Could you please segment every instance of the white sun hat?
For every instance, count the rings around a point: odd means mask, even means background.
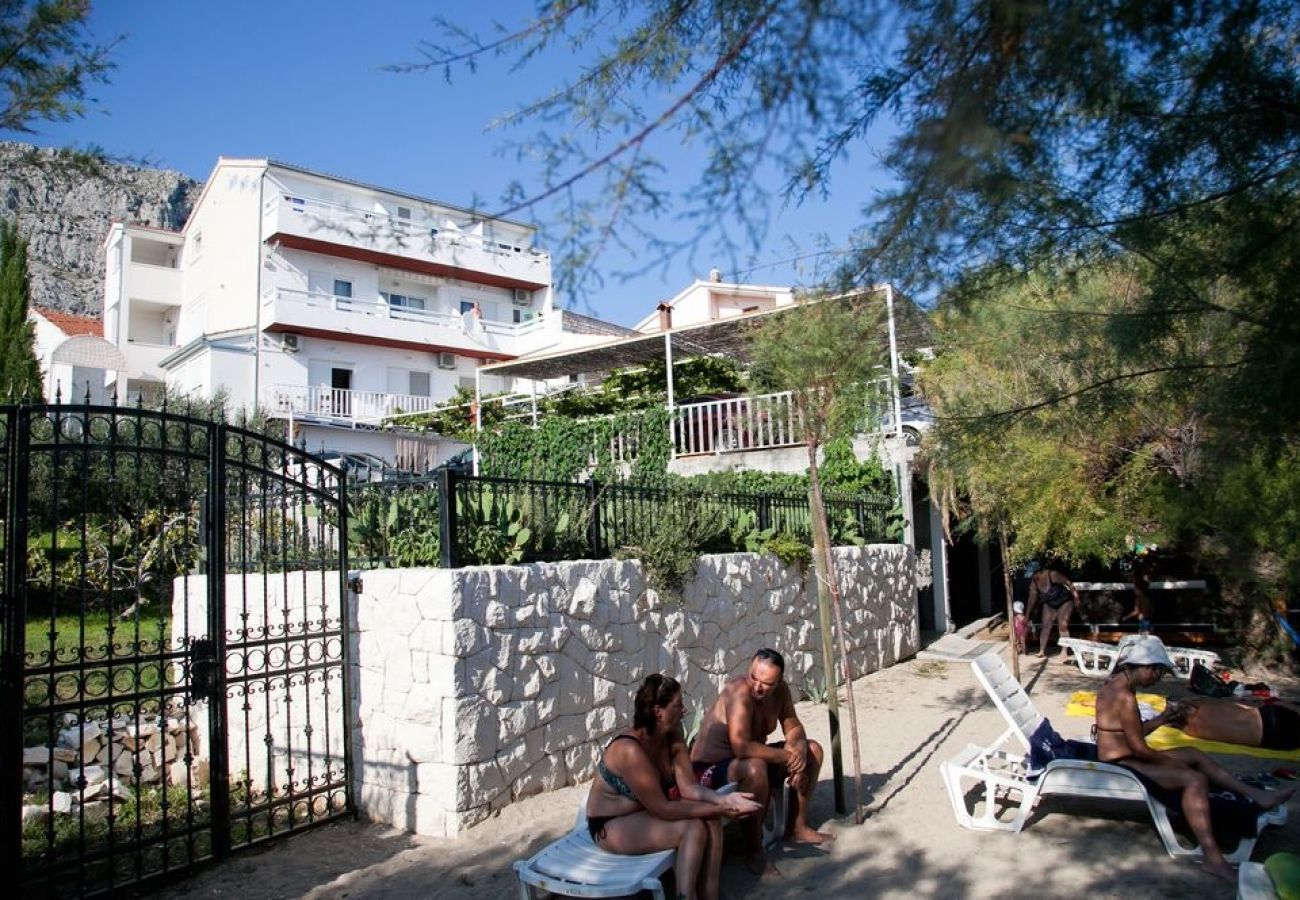
[[[1151,635],[1143,635],[1121,651],[1116,666],[1129,665],[1152,665],[1164,667],[1172,671],[1176,668],[1163,643],[1158,637]]]

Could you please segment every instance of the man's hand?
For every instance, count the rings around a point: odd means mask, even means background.
[[[786,768],[789,775],[793,777],[802,774],[806,768],[808,755],[808,745],[806,740],[792,741],[786,748],[787,756]]]

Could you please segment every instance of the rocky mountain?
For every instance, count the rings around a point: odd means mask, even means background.
[[[17,220],[22,233],[28,240],[33,305],[81,314],[98,315],[103,310],[104,242],[111,222],[118,221],[174,230],[182,228],[204,184],[176,172],[100,161],[85,153],[39,148],[16,142],[0,142],[0,215]]]

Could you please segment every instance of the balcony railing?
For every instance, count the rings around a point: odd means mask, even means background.
[[[459,314],[390,304],[381,297],[366,299],[339,296],[318,292],[277,288],[269,290],[264,296],[263,303],[268,310],[263,322],[329,329],[330,322],[317,316],[318,312],[332,312],[346,318],[346,329],[353,333],[365,328],[366,318],[375,323],[374,336],[400,336],[384,334],[390,326],[377,324],[381,322],[408,323],[453,331],[470,336],[479,334],[497,337],[516,338],[542,331],[545,327],[542,311],[533,311],[530,319],[519,324],[482,320],[470,314]]]
[[[265,399],[266,406],[273,414],[347,422],[353,424],[378,424],[386,417],[397,414],[429,411],[439,407],[439,402],[427,396],[341,389],[319,386],[287,385],[271,385]]]
[[[517,243],[517,237],[509,234],[475,234],[443,227],[444,223],[425,217],[403,218],[370,209],[363,209],[314,198],[276,194],[265,201],[263,215],[267,234],[283,233],[365,248],[392,255],[423,259],[460,268],[493,272],[536,285],[548,284],[550,280],[550,256],[546,252]]]
[[[799,418],[795,410],[791,392],[782,392],[679,405],[675,410],[671,422],[674,452],[678,456],[698,454],[772,449],[803,444]]]

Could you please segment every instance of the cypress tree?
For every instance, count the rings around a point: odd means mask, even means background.
[[[26,400],[40,402],[43,395],[41,371],[35,353],[33,324],[28,318],[30,290],[27,257],[27,241],[20,234],[16,224],[0,220],[0,401],[11,403]]]

